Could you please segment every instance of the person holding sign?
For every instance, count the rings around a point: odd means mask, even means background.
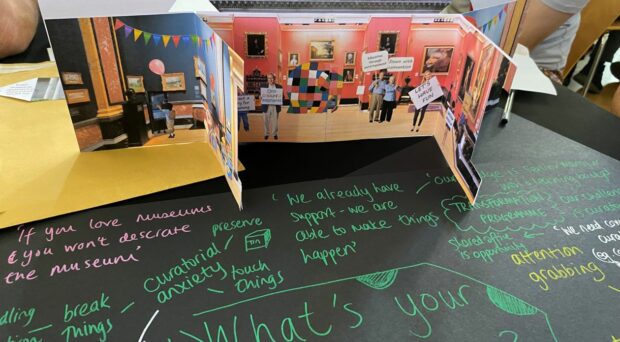
[[[379,121],[380,111],[382,107],[384,94],[385,94],[385,88],[386,82],[383,80],[384,76],[384,71],[380,71],[378,78],[373,81],[369,87],[369,91],[371,91],[371,97],[369,107],[369,122]]]
[[[388,82],[385,86],[385,94],[383,98],[382,108],[379,123],[386,121],[390,123],[393,111],[396,105],[396,93],[401,91],[401,87],[397,86],[395,83],[395,77],[390,75]]]
[[[281,110],[281,105],[267,104],[262,104],[261,106],[264,118],[264,139],[267,140],[271,134],[275,140],[278,140],[278,122],[279,114]],[[270,73],[267,77],[269,89],[282,89],[282,86],[275,83],[275,73]]]
[[[415,107],[415,113],[413,119],[413,128],[411,129],[412,133],[414,131],[419,132],[421,124],[422,124],[428,104],[427,104],[419,108]],[[431,78],[431,73],[429,69],[425,69],[421,83],[422,84],[429,81]],[[416,124],[417,121],[419,116],[419,122]]]
[[[249,131],[250,127],[249,124],[248,115],[248,111],[244,108],[238,108],[238,129],[240,128],[241,124],[242,123],[243,123],[243,127],[245,131]],[[239,87],[237,90],[238,97],[245,96],[245,95],[241,90]]]

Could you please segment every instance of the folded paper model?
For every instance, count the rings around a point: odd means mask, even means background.
[[[175,149],[193,142],[211,151],[210,164],[226,177],[235,198],[241,207],[240,165],[237,148],[239,142],[315,142],[429,136],[434,137],[454,175],[471,201],[475,200],[482,179],[470,161],[491,89],[509,89],[515,70],[511,61],[495,44],[460,15],[401,14],[330,14],[330,20],[316,20],[319,13],[210,13],[188,13],[62,18],[46,18],[45,22],[64,89],[71,121],[79,148],[75,154],[103,155],[130,147],[134,155],[157,148]],[[69,207],[64,213],[86,208]]]

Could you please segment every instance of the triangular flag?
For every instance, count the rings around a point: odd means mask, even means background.
[[[497,23],[498,17],[496,16],[494,17],[493,18],[493,24],[496,25]]]
[[[144,32],[143,38],[146,46],[151,38],[152,34],[148,32]]]
[[[134,29],[134,41],[137,41],[140,36],[143,32],[143,31],[136,29]]]
[[[510,5],[506,4],[503,9],[505,13],[506,11],[506,14],[508,10],[508,6]]]
[[[204,41],[206,41],[207,48],[210,49],[211,47],[211,41],[212,40],[208,39]]]
[[[178,47],[179,42],[180,38],[180,36],[179,35],[175,35],[171,37],[173,38],[172,39],[175,47]]]
[[[198,36],[194,34],[192,36],[191,34],[191,39],[194,44],[198,45]]]
[[[115,25],[114,29],[115,31],[119,29],[125,25],[121,20],[117,19],[115,19]]]
[[[503,11],[500,11],[499,16],[499,20],[501,20],[502,19]]]
[[[125,33],[125,38],[129,38],[128,37],[131,33],[133,30],[133,28],[127,25],[126,24],[124,29]]]
[[[487,24],[484,24],[482,27],[482,31],[484,34],[487,28]]]
[[[160,36],[162,35],[157,34],[153,34],[152,37],[156,47],[157,45],[158,47],[159,42],[160,42],[162,37]]]
[[[198,47],[201,47],[202,45],[202,39],[201,39],[197,36],[196,35]]]
[[[188,35],[182,35],[182,41],[185,43],[189,43],[190,41],[190,36]]]
[[[168,35],[163,35],[163,39],[164,47],[168,47],[167,46],[169,42],[171,37]]]

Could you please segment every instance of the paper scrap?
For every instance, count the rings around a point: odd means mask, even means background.
[[[362,67],[364,72],[370,72],[388,68],[388,59],[389,55],[387,51],[383,50],[384,51],[380,51],[369,53],[364,53],[362,56]]]
[[[53,100],[64,99],[64,93],[58,77],[52,78],[34,78],[16,83],[5,86],[0,88],[0,96],[8,97],[30,102],[36,101]]]
[[[557,95],[557,92],[550,79],[543,74],[534,61],[529,55],[529,50],[522,45],[518,44],[515,53],[513,57],[513,61],[517,67],[515,75],[512,84],[512,90],[516,90],[543,93],[553,95]]]
[[[439,97],[443,96],[443,92],[436,77],[432,77],[429,81],[421,84],[413,90],[409,92],[409,95],[416,108],[420,108],[428,104]]]
[[[357,87],[356,91],[356,95],[363,95],[365,90],[365,86],[361,85]]]
[[[182,12],[180,13],[195,12],[205,13],[212,12],[219,12],[215,6],[209,1],[205,0],[176,0],[169,10],[169,12],[173,13],[177,13]]]

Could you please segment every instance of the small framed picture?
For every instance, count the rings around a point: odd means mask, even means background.
[[[65,90],[65,95],[67,103],[70,104],[83,103],[90,102],[90,99],[88,89],[74,89],[72,90]]]
[[[182,91],[186,90],[185,80],[184,73],[170,73],[161,75],[162,81],[162,87],[163,91]]]
[[[144,93],[145,91],[143,76],[136,76],[128,75],[126,76],[127,80],[127,87],[134,90],[136,94],[137,93]]]
[[[393,54],[397,53],[397,48],[399,37],[399,31],[380,31],[378,34],[378,50],[387,50],[389,55],[393,55]]]
[[[291,67],[296,67],[300,64],[299,61],[299,53],[297,52],[289,52],[288,55],[288,66]]]
[[[206,82],[206,67],[204,63],[198,56],[194,56],[194,61],[195,77],[199,78]]]
[[[62,72],[61,74],[62,80],[65,85],[82,85],[83,83],[82,74],[77,72]]]
[[[310,41],[310,61],[330,61],[334,59],[334,52],[335,48],[333,40],[329,40],[325,41]]]
[[[246,56],[250,58],[267,58],[267,34],[264,32],[246,32],[245,35],[246,42],[245,43],[245,48]]]
[[[207,97],[207,91],[208,89],[206,83],[203,81],[201,79],[199,83],[200,87],[200,93],[204,100],[205,99],[206,101]]]
[[[453,53],[454,47],[452,46],[427,46],[424,50],[424,62],[422,66],[421,72],[428,70],[433,74],[448,74],[451,65],[451,61]]]
[[[356,57],[356,52],[352,51],[350,51],[345,53],[345,60],[344,64],[347,65],[355,65]]]
[[[343,82],[346,83],[353,83],[355,78],[355,69],[353,68],[344,68],[343,71]]]

